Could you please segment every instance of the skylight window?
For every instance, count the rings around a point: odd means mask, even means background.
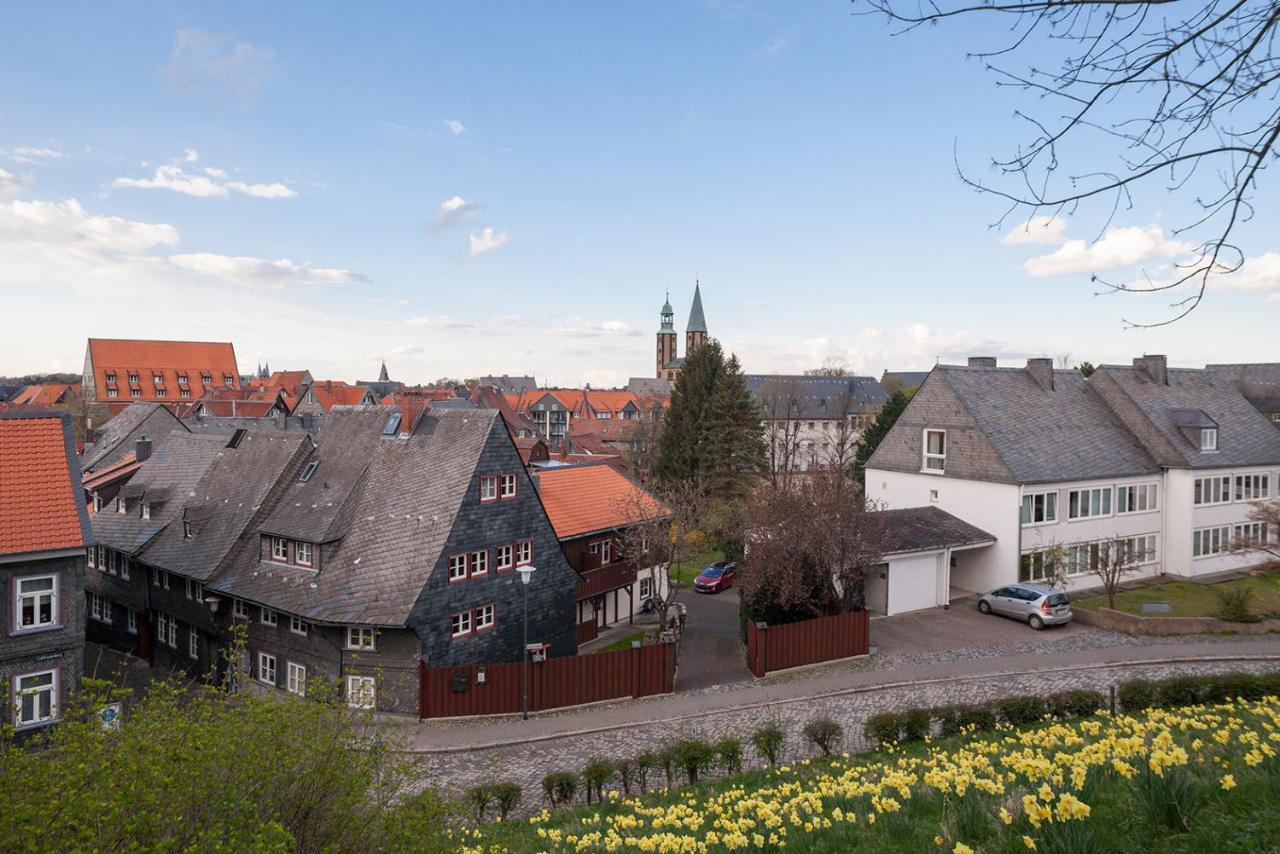
[[[393,436],[397,434],[401,421],[401,413],[396,412],[389,417],[382,431],[382,436]]]
[[[314,461],[314,460],[307,463],[300,475],[299,480],[300,483],[306,483],[311,479],[319,465],[319,461]]]

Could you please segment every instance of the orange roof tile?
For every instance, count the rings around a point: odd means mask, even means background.
[[[239,387],[240,381],[233,346],[230,342],[201,342],[89,338],[88,353],[93,367],[96,399],[100,401],[143,401],[172,402],[199,397],[207,387]],[[210,377],[208,386],[202,382],[202,374]],[[137,375],[137,382],[129,382],[130,374]],[[110,382],[108,374],[114,375],[114,380]]]
[[[52,384],[34,384],[24,387],[10,402],[17,405],[50,406],[63,402],[64,396],[79,396],[80,384],[50,383]]]
[[[19,415],[0,419],[0,554],[14,554],[86,546],[87,517],[70,446],[70,417],[53,415],[35,416]]]
[[[363,386],[353,386],[341,381],[326,380],[313,383],[310,390],[318,404],[328,413],[334,405],[352,406],[361,404],[364,400],[367,393],[367,388]]]
[[[624,527],[637,521],[632,515],[638,508],[645,513],[645,518],[656,518],[670,513],[666,506],[609,465],[585,465],[546,469],[538,473],[539,495],[558,538],[562,540],[595,532]]]

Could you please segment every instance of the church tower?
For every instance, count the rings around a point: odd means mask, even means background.
[[[666,301],[662,308],[660,317],[661,323],[657,336],[656,359],[656,377],[662,379],[669,379],[668,366],[677,358],[677,336],[674,326],[674,312],[669,300],[669,292]]]
[[[695,280],[695,291],[686,331],[685,359],[690,358],[707,341],[707,328],[700,291],[700,283]]]

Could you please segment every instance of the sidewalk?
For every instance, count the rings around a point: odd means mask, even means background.
[[[700,719],[802,704],[811,708],[847,695],[917,686],[922,689],[939,683],[992,682],[1006,685],[1017,676],[1034,675],[1041,679],[1055,675],[1128,666],[1160,667],[1197,662],[1242,662],[1269,663],[1280,669],[1280,644],[1275,637],[1198,639],[1183,643],[1161,637],[1163,642],[1067,651],[1053,650],[1015,655],[878,668],[860,667],[858,662],[826,666],[814,671],[774,675],[763,680],[695,693],[677,694],[540,714],[525,721],[509,716],[402,724],[411,753],[442,754],[508,747],[628,729],[655,722],[696,725]]]

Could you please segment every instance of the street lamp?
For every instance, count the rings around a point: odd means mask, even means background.
[[[523,636],[522,659],[522,716],[523,720],[528,720],[528,671],[529,661],[528,638],[528,586],[537,567],[530,565],[517,567],[522,582],[523,600]]]

